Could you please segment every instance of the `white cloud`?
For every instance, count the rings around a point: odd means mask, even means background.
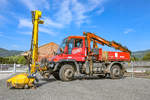
[[[61,23],[57,22],[54,21],[47,17],[45,17],[44,20],[44,25],[47,26],[57,28],[63,28],[63,25]]]
[[[86,0],[88,1],[83,4],[84,3],[82,3],[78,0],[65,0],[62,2],[60,2],[60,5],[56,4],[60,7],[57,7],[58,11],[55,15],[56,16],[56,20],[61,23],[65,25],[70,24],[72,22],[73,22],[77,25],[79,26],[84,23],[88,22],[89,18],[90,15],[87,14],[96,9],[100,9],[97,12],[97,14],[102,14],[100,13],[104,12],[104,8],[102,4],[103,4],[104,0]]]
[[[54,35],[58,33],[54,32],[51,30],[47,28],[41,27],[39,27],[39,32],[41,32],[49,34],[54,36]]]
[[[72,20],[72,14],[70,8],[70,6],[71,0],[63,0],[65,1],[61,2],[58,12],[55,14],[56,18],[57,21],[65,25],[66,24],[70,24]]]
[[[53,36],[56,36],[54,35],[58,33],[54,32],[51,30],[47,28],[43,27],[39,27],[39,34],[40,32],[49,34]],[[26,35],[32,35],[32,30],[30,31],[19,31],[18,33]]]
[[[44,18],[45,24],[43,25],[48,26],[54,28],[63,28],[67,25],[69,25],[73,22],[74,23],[78,26],[79,26],[84,23],[86,23],[90,21],[90,17],[91,15],[89,13],[94,10],[98,10],[96,12],[96,14],[100,14],[104,12],[104,9],[103,4],[104,0],[87,0],[87,2],[83,3],[79,0],[57,0],[56,3],[57,6],[51,6],[55,8],[55,11],[51,17],[47,17],[47,16]],[[29,8],[27,9],[33,10],[39,8],[44,8],[49,9],[50,6],[48,0],[21,0],[23,4],[24,4]],[[22,20],[23,22],[21,22],[26,24],[20,24],[20,26],[26,26],[31,27],[31,24],[25,22],[27,22],[27,20]],[[53,16],[55,19],[54,21],[51,19]],[[54,3],[56,2],[53,0]],[[56,4],[52,4],[54,5]]]
[[[104,12],[104,7],[101,7],[100,9],[95,12],[100,15],[101,14]]]
[[[49,15],[45,16],[44,14],[45,17],[43,17],[44,21],[44,25],[41,27],[39,29],[40,32],[48,33],[49,34],[54,35],[55,33],[53,28],[57,28],[59,29],[67,27],[65,26],[72,24],[70,23],[74,23],[79,27],[84,23],[90,22],[90,16],[92,15],[88,13],[90,13],[94,10],[96,13],[94,14],[100,14],[104,12],[104,9],[103,4],[104,0],[86,0],[88,1],[84,3],[79,0],[57,0],[56,3],[57,6],[51,6],[55,9],[52,8],[52,10],[50,11],[54,14],[49,17]],[[37,8],[49,9],[49,8],[50,6],[48,1],[46,0],[20,0],[29,8],[27,9],[33,10]],[[30,28],[32,28],[32,24],[30,20],[26,19],[19,19],[19,28],[25,27]],[[54,11],[52,11],[54,9],[56,10]],[[56,2],[53,0],[54,3]],[[54,5],[56,4],[52,4]],[[53,19],[55,20],[52,20]]]
[[[32,34],[32,26],[33,28],[32,22],[28,19],[20,19],[19,22],[18,27],[21,28],[27,28],[31,30],[31,31],[27,31],[17,32],[22,34],[31,35]],[[39,32],[41,32],[46,33],[52,35],[56,34],[56,32],[53,32],[53,31],[49,29],[49,26],[47,27],[39,27]],[[46,19],[47,20],[48,20],[47,26],[48,25],[50,24],[56,26],[58,27],[60,27],[62,26],[59,26],[59,23],[58,26],[57,26],[57,24],[53,22],[50,21],[50,19]]]
[[[79,27],[80,25],[80,24],[84,23],[86,18],[88,17],[84,14],[87,12],[87,11],[83,4],[79,3],[77,0],[72,0],[73,8],[73,10],[72,8],[74,15],[75,13],[74,19],[75,17],[75,22]]]
[[[19,26],[18,24],[19,28],[24,27],[32,28],[33,27],[32,23],[33,22],[28,19],[19,19]]]
[[[73,11],[75,12],[75,16],[76,20],[75,21],[78,26],[79,26],[83,23],[89,22],[90,19],[89,18],[90,15],[86,14],[89,13],[94,10],[96,9],[100,9],[97,11],[97,14],[102,14],[100,13],[104,12],[104,7],[102,5],[104,1],[105,0],[88,0],[88,2],[84,4],[80,3],[79,0],[72,0],[73,6]]]
[[[98,7],[103,7],[104,6],[102,4],[107,1],[105,0],[88,0],[89,3],[88,4],[89,7],[88,8],[89,11],[91,11]],[[102,9],[103,9],[104,8],[102,8]]]
[[[30,10],[37,10],[45,8],[45,9],[49,10],[50,6],[48,1],[46,0],[21,0],[22,3]]]
[[[30,31],[22,31],[18,32],[18,33],[26,35],[31,35],[32,34],[32,30]]]
[[[124,32],[124,34],[127,34],[133,32],[137,32],[133,29],[129,28],[130,29],[126,29]]]

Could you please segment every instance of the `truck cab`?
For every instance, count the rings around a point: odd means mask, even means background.
[[[55,62],[57,62],[61,60],[66,60],[70,59],[74,60],[78,62],[78,61],[81,62],[85,61],[85,58],[87,54],[87,49],[85,43],[85,37],[81,36],[69,36],[69,37],[64,39],[58,50],[57,55],[52,59],[51,60]]]

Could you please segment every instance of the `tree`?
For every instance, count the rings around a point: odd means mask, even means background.
[[[18,59],[17,63],[20,64],[25,64],[23,65],[27,64],[27,62],[25,58],[23,57],[25,56],[19,56]]]
[[[13,57],[9,57],[9,64],[14,64],[14,62]]]
[[[143,58],[141,59],[145,61],[150,60],[150,52],[146,54],[145,54]]]
[[[18,61],[18,56],[12,56],[14,63],[16,63],[17,65]]]
[[[0,57],[0,64],[15,64],[13,63],[20,64],[25,64],[23,65],[27,64],[27,61],[24,56],[11,56],[9,57]]]
[[[134,61],[138,61],[141,60],[137,57],[131,57],[131,60]]]
[[[8,59],[7,57],[3,59],[3,64],[8,64],[9,62],[9,57]]]

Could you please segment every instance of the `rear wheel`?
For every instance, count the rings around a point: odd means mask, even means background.
[[[110,75],[112,79],[119,79],[123,77],[123,74],[121,69],[119,65],[114,65],[111,67],[111,71]]]
[[[62,81],[71,81],[74,77],[75,72],[73,67],[71,65],[67,64],[66,64],[62,66],[59,72],[59,76]]]

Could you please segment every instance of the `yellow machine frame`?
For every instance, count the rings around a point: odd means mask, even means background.
[[[29,69],[28,73],[22,73],[15,76],[7,80],[7,86],[10,88],[22,88],[29,87],[33,87],[35,86],[34,83],[36,79],[35,73],[36,74],[38,67],[37,60],[38,62],[38,26],[39,24],[43,24],[45,22],[41,20],[40,20],[42,13],[41,11],[35,10],[36,11],[32,11],[32,16],[33,30],[32,34],[31,49],[31,57],[32,55],[31,63],[31,67],[29,63]],[[33,51],[32,49],[33,46]]]

